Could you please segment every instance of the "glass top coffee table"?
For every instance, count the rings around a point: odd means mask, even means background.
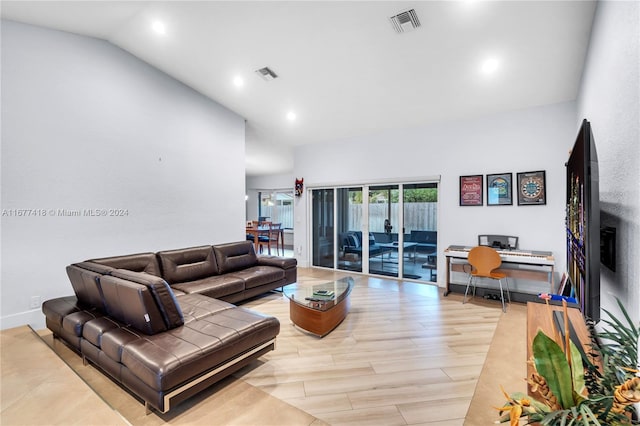
[[[354,280],[350,276],[340,279],[319,284],[293,284],[283,287],[283,293],[290,301],[290,319],[297,326],[313,334],[323,337],[337,327],[344,319],[349,311],[350,305],[349,295],[353,287]]]

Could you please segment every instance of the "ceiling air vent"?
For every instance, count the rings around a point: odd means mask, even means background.
[[[255,71],[260,77],[266,81],[270,81],[273,80],[278,77],[272,70],[267,67],[265,67]]]
[[[417,28],[421,25],[416,13],[414,9],[410,9],[389,18],[390,22],[397,33],[402,33],[411,31]]]

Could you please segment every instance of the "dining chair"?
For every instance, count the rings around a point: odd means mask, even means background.
[[[466,300],[469,289],[473,282],[473,293],[472,297],[475,296],[476,287],[474,279],[481,278],[488,278],[498,281],[500,289],[500,296],[502,304],[503,312],[506,312],[506,308],[502,284],[502,280],[505,279],[506,291],[509,304],[511,301],[506,273],[495,271],[501,266],[502,260],[496,250],[490,247],[484,246],[478,246],[471,249],[468,256],[468,261],[472,267],[462,303],[466,303]]]
[[[271,237],[270,239],[272,222],[268,221],[262,221],[259,226],[264,229],[264,233],[260,232],[258,235],[258,240],[259,248],[258,246],[259,253],[262,253],[264,244],[268,245],[267,246],[269,256],[271,253]]]
[[[276,255],[279,255],[280,251],[279,250],[282,244],[282,252],[284,256],[284,246],[282,224],[280,223],[272,223],[269,230],[269,238],[271,243],[275,242],[276,250]]]
[[[259,221],[253,220],[251,221],[247,221],[247,228],[258,228],[259,226]],[[246,240],[248,241],[255,242],[255,238],[253,233],[246,232]],[[258,249],[257,245],[254,249]]]

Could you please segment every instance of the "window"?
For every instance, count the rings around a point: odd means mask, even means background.
[[[282,227],[285,229],[293,229],[294,220],[293,219],[293,191],[290,190],[286,191],[260,192],[258,193],[260,201],[258,205],[258,214],[259,220],[266,220],[277,223],[282,223]]]

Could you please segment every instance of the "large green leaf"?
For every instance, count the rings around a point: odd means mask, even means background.
[[[571,370],[572,379],[573,385],[573,389],[576,394],[581,396],[584,391],[585,387],[584,372],[584,368],[582,362],[582,356],[579,350],[574,343],[570,340]],[[581,401],[574,396],[574,405]]]
[[[542,331],[539,330],[533,341],[532,348],[535,366],[538,373],[545,378],[551,391],[556,397],[560,405],[564,408],[571,408],[574,404],[571,372],[567,361],[564,352],[556,342],[545,335]]]

